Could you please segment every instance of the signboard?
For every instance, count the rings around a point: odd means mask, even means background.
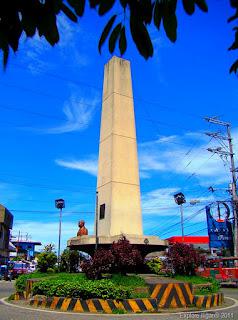
[[[210,248],[221,248],[228,249],[232,250],[233,246],[233,240],[232,227],[231,222],[226,219],[223,220],[219,219],[217,220],[212,217],[211,213],[210,206],[206,206],[207,223],[209,239],[209,244]]]

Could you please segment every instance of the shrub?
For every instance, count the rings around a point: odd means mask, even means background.
[[[150,270],[151,271],[157,274],[161,271],[163,264],[160,258],[153,258],[149,260],[146,263],[146,264]]]
[[[114,257],[114,271],[121,272],[122,274],[126,274],[127,272],[131,272],[136,270],[138,266],[142,264],[143,260],[141,255],[139,251],[132,245],[130,243],[126,238],[127,237],[123,236],[116,242],[113,242],[111,249],[111,251]]]
[[[113,284],[110,280],[105,280],[93,281],[89,280],[75,281],[74,282],[68,281],[56,280],[50,279],[52,280],[44,280],[33,284],[33,295],[40,294],[48,296],[69,297],[79,298],[84,299],[98,298],[105,299],[125,299],[130,298],[131,294],[131,289]]]
[[[86,261],[82,263],[82,270],[86,275],[90,279],[101,279],[103,273],[114,272],[119,272],[122,274],[126,274],[127,272],[131,272],[135,271],[138,266],[142,264],[142,258],[140,252],[133,246],[130,243],[123,235],[117,242],[113,242],[110,250],[98,249],[95,253],[93,257],[90,261]]]
[[[30,279],[31,277],[31,275],[20,275],[16,280],[15,285],[16,291],[19,292],[23,292],[25,290],[26,286],[27,279]]]
[[[57,257],[55,253],[53,252],[43,252],[38,255],[38,262],[37,269],[41,272],[47,272],[48,267],[53,269],[56,263],[57,259]]]
[[[93,259],[86,261],[83,262],[81,266],[83,271],[86,275],[88,279],[98,279],[102,278],[102,273],[106,273],[111,272],[115,259],[113,255],[112,254],[111,250],[99,249],[94,253]]]
[[[79,257],[79,253],[77,250],[73,250],[65,249],[61,255],[61,262],[60,267],[61,271],[73,272],[77,272],[78,271]]]
[[[199,254],[196,250],[192,248],[192,246],[181,243],[177,243],[170,247],[167,255],[168,259],[168,261],[172,263],[172,266],[174,270],[175,274],[186,275],[195,275],[195,269],[204,261],[204,257]]]

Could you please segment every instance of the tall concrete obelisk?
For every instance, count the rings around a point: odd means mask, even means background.
[[[108,248],[113,242],[118,240],[123,233],[130,242],[137,247],[144,256],[150,252],[163,250],[166,246],[166,242],[155,236],[151,236],[143,235],[140,196],[140,190],[137,147],[132,88],[130,62],[126,60],[114,57],[105,65],[104,72],[103,97],[101,120],[101,126],[99,148],[98,175],[97,184],[97,204],[95,230],[95,235],[84,235],[71,238],[68,241],[68,245],[71,249],[83,251],[87,252],[92,255],[96,247]]]
[[[132,235],[143,235],[140,196],[140,189],[138,163],[136,134],[134,112],[130,62],[114,56],[105,66],[104,71],[103,98],[101,120],[101,124],[97,183],[98,199],[98,236],[111,236],[123,234]]]

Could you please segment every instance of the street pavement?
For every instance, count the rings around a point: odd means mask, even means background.
[[[186,319],[234,319],[238,320],[238,301],[237,301],[235,306],[229,307],[233,302],[231,300],[227,300],[224,307],[229,309],[216,310],[212,309],[211,311],[202,312],[198,312],[170,314],[150,314],[116,315],[102,315],[82,314],[74,313],[74,314],[51,311],[47,311],[36,309],[31,309],[23,303],[15,305],[13,304],[6,304],[2,301],[0,301],[0,320],[76,320],[121,319],[121,320],[128,319],[132,320],[133,319],[165,320]],[[0,298],[6,297],[14,292],[14,281],[10,282],[0,281]],[[226,297],[230,297],[238,300],[238,293],[238,289],[230,288],[221,289]]]

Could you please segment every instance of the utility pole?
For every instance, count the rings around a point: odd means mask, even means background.
[[[225,136],[220,135],[220,133],[206,133],[208,136],[216,138],[216,139],[225,140],[228,142],[229,151],[225,151],[220,147],[212,149],[213,148],[208,148],[207,150],[215,154],[215,153],[219,155],[228,157],[229,155],[230,161],[230,170],[232,178],[232,180],[231,187],[232,185],[231,191],[233,208],[234,226],[234,256],[238,257],[238,226],[237,222],[238,218],[238,201],[237,190],[236,179],[237,181],[236,175],[237,169],[236,171],[234,160],[234,156],[232,140],[231,133],[231,127],[230,123],[218,120],[217,118],[213,118],[205,117],[205,120],[211,123],[225,127],[227,135]]]

